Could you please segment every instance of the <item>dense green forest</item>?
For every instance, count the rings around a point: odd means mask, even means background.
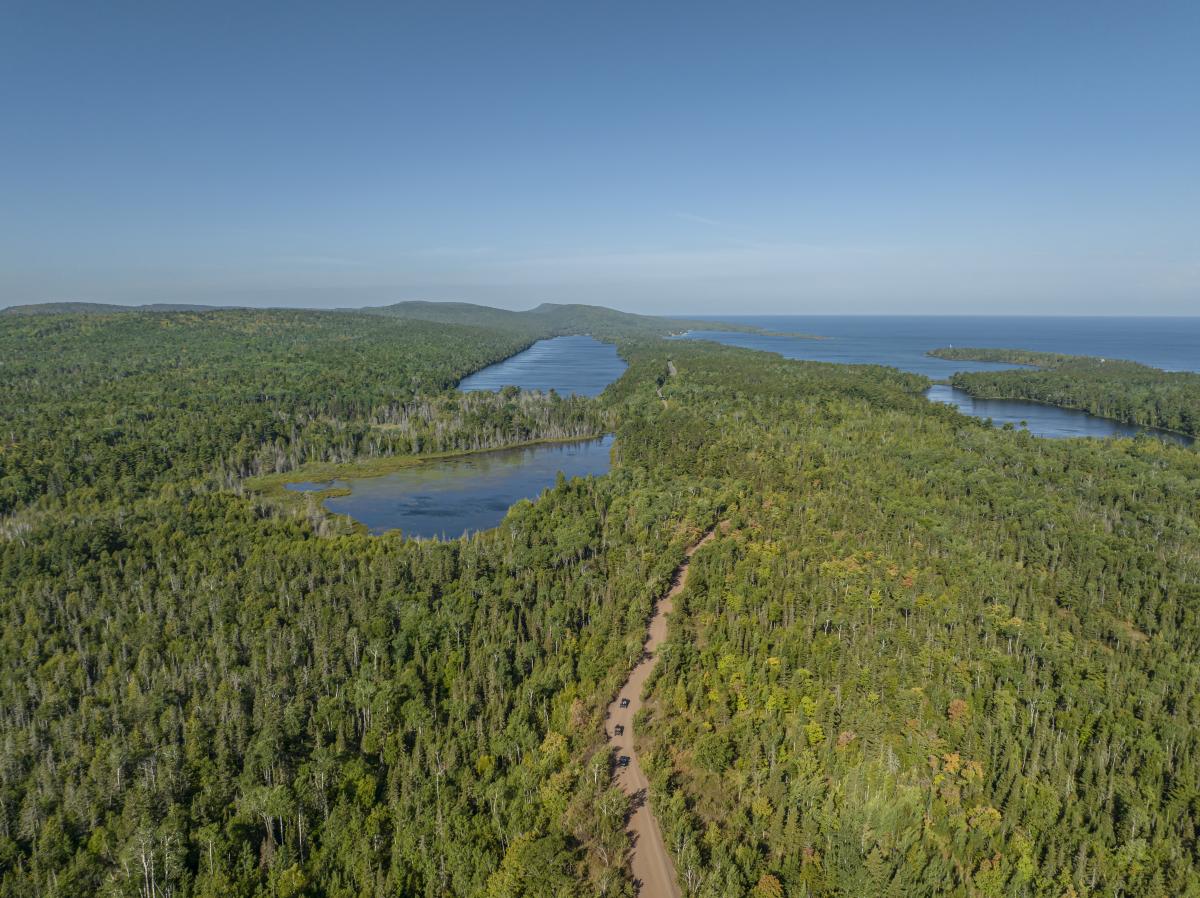
[[[464,398],[451,388],[464,373],[526,346],[534,332],[341,313],[212,312],[4,318],[0,323],[3,529],[0,542],[0,895],[217,896],[630,896],[623,825],[629,802],[610,784],[602,710],[638,655],[646,616],[690,543],[720,520],[729,528],[697,553],[650,691],[645,745],[655,807],[686,896],[1198,896],[1200,807],[1200,454],[1154,441],[1051,441],[993,429],[921,398],[926,379],[884,368],[820,365],[703,343],[668,343],[630,321],[612,327],[631,368],[598,401],[506,393]],[[534,501],[517,503],[499,529],[446,543],[324,532],[305,516],[245,488],[244,477],[310,463],[479,446],[614,427],[616,464],[608,476],[560,482]]]
[[[42,303],[12,305],[0,310],[0,316],[19,315],[49,315],[72,314],[105,315],[129,312],[184,312],[211,311],[223,308],[218,306],[182,303],[153,303],[141,305],[126,305],[92,302],[48,302]]]
[[[1130,361],[1019,350],[976,348],[945,348],[931,351],[929,355],[952,360],[977,360],[1033,366],[1035,370],[1024,369],[986,372],[958,372],[951,379],[952,384],[976,397],[1032,400],[1088,412],[1128,423],[1167,429],[1194,436],[1200,435],[1200,375],[1192,372],[1169,372]]]
[[[607,339],[661,336],[686,330],[718,330],[762,333],[761,328],[724,322],[639,315],[591,305],[544,303],[526,311],[516,311],[458,302],[403,301],[389,305],[340,310],[332,314],[367,315],[524,333],[535,339],[563,335],[590,333]],[[0,316],[58,315],[64,314],[110,316],[119,313],[168,313],[224,311],[252,311],[230,307],[162,303],[137,306],[84,302],[62,302],[10,306],[0,310]],[[269,315],[285,311],[276,309],[269,311]]]
[[[681,374],[666,384],[673,433],[691,435],[702,472],[739,484],[733,533],[699,552],[657,676],[650,722],[656,803],[682,879],[700,895],[924,895],[1199,895],[1196,830],[1200,815],[1200,456],[1156,441],[1052,441],[1001,431],[919,404],[900,378],[715,354],[675,360]],[[662,432],[652,413],[641,427]]]
[[[537,438],[591,434],[602,428],[591,404],[551,396],[512,402],[511,398],[461,397],[448,392],[465,375],[570,327],[570,316],[558,315],[552,324],[490,329],[353,313],[230,310],[198,313],[149,312],[100,315],[13,315],[0,318],[0,517],[29,504],[84,503],[144,496],[164,480],[203,476],[231,486],[243,476],[290,469],[311,461],[338,461],[383,454],[482,448]],[[664,322],[602,310],[608,314],[582,316],[576,329],[594,326],[624,333],[667,333]]]
[[[719,329],[757,332],[757,328],[740,325],[725,325],[701,320],[673,319],[616,312],[603,307],[575,304],[544,303],[527,311],[509,311],[465,303],[407,302],[362,310],[371,314],[451,324],[462,324],[499,329],[516,329],[547,336],[588,333],[608,339],[645,337],[651,335],[662,336],[687,330],[706,330]]]

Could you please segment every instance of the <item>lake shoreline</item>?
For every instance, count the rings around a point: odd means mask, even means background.
[[[406,468],[415,467],[427,462],[444,460],[481,454],[541,446],[588,442],[606,437],[611,432],[602,432],[590,435],[555,438],[541,438],[476,449],[454,450],[417,455],[383,456],[340,463],[332,462],[311,462],[289,471],[255,476],[242,481],[244,486],[262,495],[277,496],[276,490],[284,490],[287,496],[320,495],[327,490],[285,491],[288,484],[305,482],[322,483],[351,478],[362,479],[384,476]]]
[[[1023,402],[1050,408],[1083,413],[1097,420],[1104,421],[1131,427],[1136,427],[1148,432],[1154,432],[1183,437],[1193,441],[1196,437],[1192,434],[1170,428],[1142,424],[1138,422],[1124,420],[1094,413],[1087,409],[1073,406],[1059,404],[1024,396],[993,396],[972,393],[964,388],[947,383],[946,385],[965,393],[973,399],[984,401]]]
[[[561,396],[577,396],[595,399],[628,370],[628,363],[621,357],[616,340],[602,340],[590,334],[573,334],[556,336],[538,340],[504,359],[483,367],[459,380],[455,388],[460,392],[497,392],[512,385],[523,391],[547,394],[552,391]]]
[[[245,483],[264,500],[281,509],[308,514],[337,525],[341,532],[380,536],[402,530],[404,538],[446,540],[458,539],[462,534],[450,535],[460,524],[467,535],[495,528],[521,499],[533,500],[554,483],[557,472],[569,477],[605,475],[611,468],[616,435],[608,431],[594,435],[528,440],[497,447],[391,457],[340,464],[322,463],[301,467],[288,472],[248,479]],[[431,533],[420,530],[431,520],[428,502],[432,496],[444,503],[443,513],[457,522]],[[496,507],[486,512],[472,506],[471,497],[503,495],[505,505],[495,519]],[[385,483],[364,493],[365,483],[399,475],[417,478],[397,494],[395,485]],[[554,453],[556,470],[552,473],[538,457],[557,448],[567,450],[562,454]],[[418,471],[450,463],[448,471],[430,471],[426,480]],[[454,485],[474,480],[474,491],[460,489],[456,500]],[[343,509],[329,503],[354,499],[358,507]],[[603,462],[586,462],[603,448]],[[471,459],[483,459],[490,455],[498,459],[471,464]],[[519,461],[511,461],[512,453],[522,453]],[[295,484],[311,485],[303,489],[289,488]]]
[[[990,416],[977,415],[966,411],[955,403],[932,398],[928,395],[935,387],[942,386],[962,393],[974,401],[1025,404],[1053,410],[1084,415],[1087,420],[1094,420],[1106,424],[1139,429],[1138,434],[1124,434],[1114,433],[1106,435],[1084,434],[1052,436],[1034,433],[1026,427],[1024,432],[1030,432],[1033,436],[1044,439],[1133,439],[1142,434],[1172,444],[1186,447],[1194,445],[1195,437],[1187,433],[1094,414],[1086,409],[1066,406],[1025,397],[987,396],[974,394],[949,382],[935,381],[923,394],[927,401],[948,406],[955,409],[961,414],[981,421],[992,420]],[[1003,425],[993,421],[993,426],[1001,430]]]

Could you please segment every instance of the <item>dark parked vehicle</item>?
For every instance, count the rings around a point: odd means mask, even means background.
[[[618,760],[618,766],[623,767],[628,767],[630,762],[630,756],[626,755],[621,755]]]
[[[630,703],[630,698],[622,698],[619,703],[619,707],[623,709],[629,707]]]
[[[620,736],[624,734],[624,729],[625,729],[623,725],[616,725],[614,728],[614,733],[616,736]]]

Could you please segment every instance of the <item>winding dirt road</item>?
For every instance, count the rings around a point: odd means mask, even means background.
[[[642,705],[642,692],[646,681],[657,663],[657,649],[667,634],[667,616],[673,610],[673,600],[685,587],[691,555],[716,535],[713,529],[686,552],[685,559],[676,570],[671,588],[656,604],[647,628],[647,636],[642,657],[608,708],[606,723],[608,744],[616,759],[629,756],[628,767],[617,766],[615,781],[622,791],[633,798],[633,812],[627,824],[632,843],[631,870],[639,898],[681,898],[672,861],[666,849],[661,831],[648,803],[648,782],[641,768],[634,747],[633,718]],[[622,700],[628,700],[628,706],[621,708]]]

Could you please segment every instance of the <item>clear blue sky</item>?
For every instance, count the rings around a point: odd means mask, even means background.
[[[53,300],[167,301],[324,306],[372,304],[410,298],[457,299],[523,308],[545,300],[595,302],[646,312],[976,312],[1200,314],[1200,2],[782,3],[482,3],[99,3],[8,0],[0,30],[0,305]]]

